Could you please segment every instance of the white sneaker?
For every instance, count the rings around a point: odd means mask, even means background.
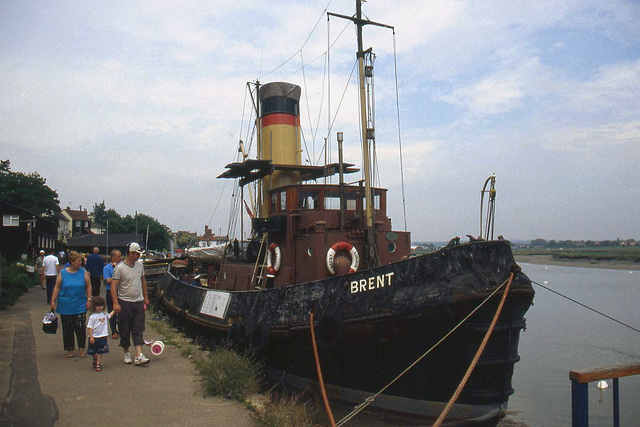
[[[129,364],[133,363],[132,362],[131,354],[128,352],[124,354],[124,363]]]
[[[145,355],[141,353],[141,354],[139,357],[135,357],[134,364],[136,365],[140,365],[149,363],[149,359],[145,357]]]

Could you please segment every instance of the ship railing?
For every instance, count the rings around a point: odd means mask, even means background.
[[[620,427],[619,396],[619,378],[623,377],[636,375],[640,374],[640,362],[624,364],[606,367],[581,370],[577,371],[570,371],[570,379],[572,383],[572,427],[588,427],[589,423],[588,402],[588,384],[591,382],[609,379],[613,379],[613,426]]]

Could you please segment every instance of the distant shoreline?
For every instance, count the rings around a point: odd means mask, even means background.
[[[581,260],[561,260],[555,259],[550,255],[515,255],[516,262],[521,263],[526,263],[544,265],[564,266],[569,267],[592,268],[640,271],[640,263],[626,261],[608,260],[589,260],[585,259]]]

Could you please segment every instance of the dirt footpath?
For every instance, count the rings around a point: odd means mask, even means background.
[[[137,366],[124,364],[122,348],[118,347],[119,340],[109,339],[110,353],[103,356],[103,372],[93,371],[91,355],[81,359],[76,352],[75,358],[68,359],[63,349],[61,328],[55,336],[42,333],[42,318],[48,310],[45,291],[37,287],[22,296],[18,304],[5,311],[0,311],[0,394],[2,398],[0,426],[80,426],[89,424],[99,426],[145,426],[149,425],[178,426],[254,426],[250,412],[241,404],[232,400],[203,396],[194,367],[175,347],[168,345],[160,356],[152,356],[148,346],[143,351],[151,361],[148,365]],[[158,332],[147,327],[145,339],[164,339]]]

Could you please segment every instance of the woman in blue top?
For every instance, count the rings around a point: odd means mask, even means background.
[[[66,357],[71,358],[75,356],[75,338],[77,338],[79,353],[80,357],[86,357],[86,312],[91,306],[91,285],[88,272],[82,267],[82,258],[80,254],[72,251],[68,256],[69,266],[61,271],[57,277],[51,301],[51,308],[61,315],[64,349],[68,352]],[[56,310],[56,301],[58,302]]]

